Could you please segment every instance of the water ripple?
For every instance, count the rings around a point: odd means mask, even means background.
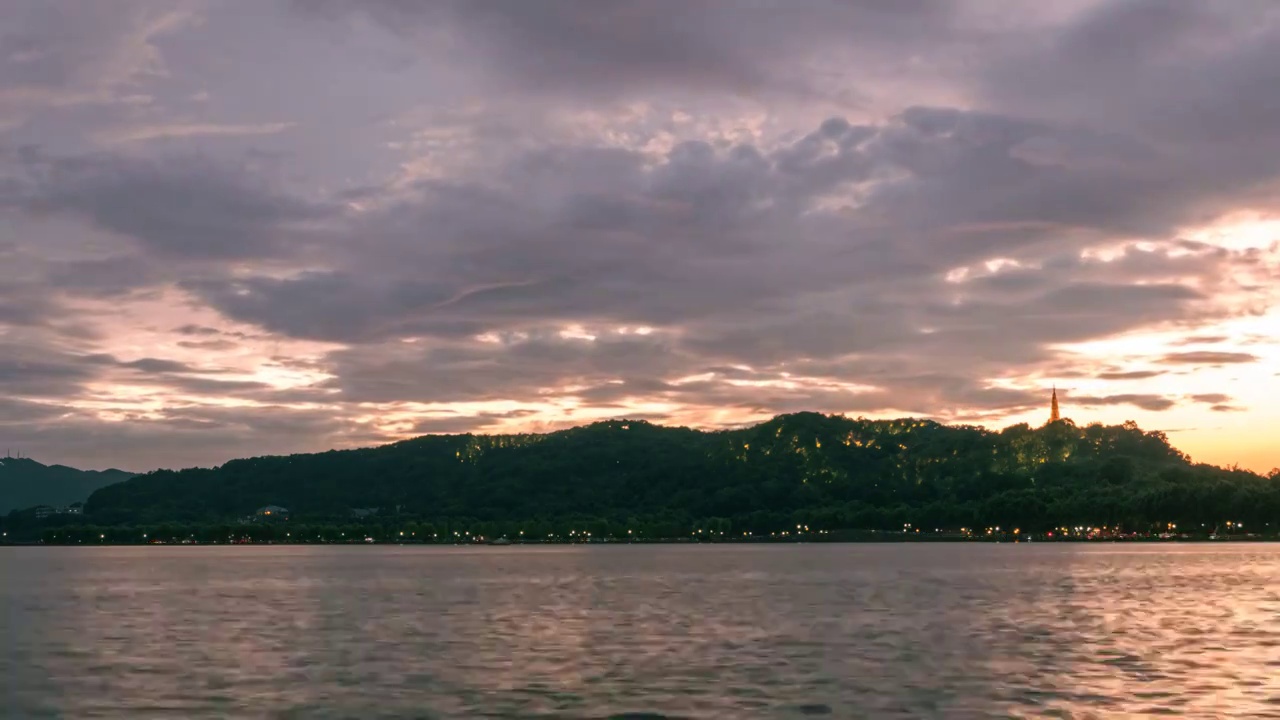
[[[0,655],[1,710],[13,717],[524,718],[663,720],[705,718],[1280,717],[1280,594],[1280,548],[1258,545],[1127,546],[759,546],[507,548],[267,547],[57,548],[0,549],[0,629],[7,643]]]

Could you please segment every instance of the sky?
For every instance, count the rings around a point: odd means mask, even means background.
[[[216,465],[232,458],[371,445],[427,433],[539,432],[618,417],[701,427],[734,427],[802,409],[875,418],[909,416],[994,427],[1047,421],[1051,387],[1076,424],[1126,422],[1164,432],[1195,460],[1269,471],[1280,459],[1280,4],[1270,0],[703,0],[8,0],[0,5],[0,444],[45,462],[136,470]]]

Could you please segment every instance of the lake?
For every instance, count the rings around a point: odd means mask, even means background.
[[[0,687],[8,717],[521,718],[797,718],[1180,717],[1280,718],[1280,545],[1025,544],[777,545],[421,548],[319,546],[0,548]]]

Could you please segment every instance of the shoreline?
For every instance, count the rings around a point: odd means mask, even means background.
[[[670,545],[683,546],[753,545],[835,545],[940,544],[1008,545],[1019,544],[1031,545],[1164,544],[1263,544],[1280,542],[1280,536],[1228,537],[1211,538],[1203,536],[1176,538],[1119,538],[1034,540],[1016,539],[917,538],[790,540],[761,539],[747,540],[694,541],[677,539],[613,541],[605,540],[582,542],[531,542],[527,541],[504,543],[480,542],[440,543],[432,542],[368,541],[326,542],[244,541],[115,542],[107,541],[87,543],[0,542],[0,547],[28,548],[35,547],[155,547],[188,546],[217,547],[250,546],[330,546],[351,547],[376,546],[458,548],[491,547],[495,548],[534,547]]]

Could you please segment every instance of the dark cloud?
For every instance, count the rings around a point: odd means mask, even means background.
[[[256,177],[223,164],[195,157],[150,161],[121,156],[50,157],[38,152],[27,152],[26,181],[16,196],[7,197],[7,203],[37,214],[64,214],[84,219],[96,227],[135,240],[142,252],[169,259],[226,260],[273,257],[285,252],[290,238],[298,237],[289,229],[305,222],[320,220],[330,213],[324,208],[278,193]],[[89,266],[97,276],[113,277],[141,265],[139,261],[118,257]]]
[[[66,310],[51,294],[44,286],[27,281],[7,282],[0,280],[0,324],[11,326],[42,326],[66,315]]]
[[[560,337],[556,330],[546,330],[523,337],[497,342],[476,341],[445,345],[384,344],[338,351],[330,355],[330,370],[336,378],[326,385],[341,390],[343,399],[354,402],[385,402],[408,401],[439,402],[508,399],[536,400],[540,392],[568,385],[595,385],[618,379],[658,377],[684,372],[691,364],[690,359],[681,357],[668,336],[629,336],[603,337],[594,341]]]
[[[216,397],[268,396],[274,387],[263,382],[176,375],[161,375],[134,381],[165,388],[170,390],[191,395],[206,395]]]
[[[216,376],[228,374],[229,370],[218,367],[201,367],[174,360],[158,358],[144,358],[128,361],[121,361],[109,356],[92,356],[86,360],[134,372],[124,378],[132,385],[147,385],[189,395],[221,397],[240,397],[244,396],[269,397],[274,389],[272,385],[259,381],[230,379]]]
[[[537,413],[531,410],[515,410],[501,413],[479,413],[472,415],[453,415],[424,418],[415,421],[412,432],[416,435],[433,434],[457,434],[474,432],[496,421],[525,418]]]
[[[1099,379],[1110,380],[1134,380],[1147,379],[1160,376],[1164,374],[1163,372],[1146,370],[1147,371],[1127,371],[1103,372],[1096,375]]]
[[[1197,394],[1191,395],[1191,399],[1199,403],[1212,404],[1225,404],[1232,400],[1230,396],[1220,393],[1208,393],[1204,394]]]
[[[221,331],[216,328],[192,324],[188,324],[176,328],[172,331],[183,335],[200,336],[216,336],[221,334]]]
[[[1204,345],[1219,344],[1229,342],[1231,338],[1224,335],[1193,335],[1176,341],[1174,344],[1182,346],[1191,345]]]
[[[141,288],[152,286],[163,280],[161,269],[143,255],[118,255],[106,258],[90,260],[73,260],[50,264],[46,277],[49,288],[59,290],[68,295],[108,299],[132,293]]]
[[[714,334],[729,333],[735,319],[748,328],[776,321],[781,329],[816,321],[809,332],[819,336],[822,322],[846,323],[866,310],[864,333],[914,333],[908,322],[962,328],[969,319],[993,336],[1029,333],[1064,341],[1100,336],[1179,313],[1201,296],[1182,284],[1151,282],[1135,286],[1120,268],[1101,268],[1118,282],[1086,282],[1083,274],[1100,268],[1074,261],[1053,274],[1078,281],[1063,285],[1043,270],[1016,286],[997,276],[950,288],[939,277],[951,269],[1001,253],[1026,254],[1085,246],[1072,228],[1102,231],[1111,223],[1105,213],[1081,205],[1067,218],[1024,193],[1065,204],[1074,190],[1094,196],[1099,179],[1088,174],[1071,181],[1072,169],[1035,168],[1009,157],[1011,146],[1030,132],[1051,133],[1051,129],[983,115],[927,111],[878,128],[855,129],[835,121],[774,152],[744,145],[723,152],[701,144],[679,145],[654,167],[637,153],[589,149],[538,151],[517,161],[503,182],[512,190],[432,183],[415,200],[356,219],[349,232],[363,239],[358,253],[332,261],[344,270],[314,271],[291,277],[215,278],[186,283],[188,289],[233,318],[299,337],[344,342],[369,342],[397,336],[429,335],[454,338],[531,323],[597,321],[664,325],[717,321]],[[826,196],[888,173],[857,211],[822,206]],[[1028,317],[1024,328],[995,328],[990,321],[1025,306],[1025,291],[1038,292],[1049,317]],[[1147,252],[1140,267],[1147,277],[1183,270],[1187,261]],[[957,233],[957,226],[1023,227],[1031,220],[1042,221],[1041,231],[1016,233]],[[834,295],[831,309],[804,309],[802,303],[825,292]],[[954,292],[973,300],[959,304],[930,302]]]
[[[1274,88],[1280,79],[1280,10],[1265,0],[1220,3],[1207,0],[1175,3],[1141,0],[1134,2],[1103,2],[1064,25],[1024,36],[1021,49],[994,55],[977,78],[985,99],[997,107],[1023,115],[1111,130],[1160,148],[1162,159],[1135,167],[1134,185],[1125,203],[1159,210],[1167,218],[1202,216],[1249,199],[1274,205],[1275,163],[1269,159],[1280,147],[1280,107],[1274,101]]]
[[[189,373],[195,371],[192,367],[184,363],[175,361],[156,358],[141,358],[136,360],[119,363],[123,367],[137,370],[147,373]]]
[[[41,105],[62,106],[105,102],[128,86],[137,76],[162,70],[153,54],[146,52],[151,34],[137,27],[154,21],[167,9],[157,3],[137,0],[122,0],[109,6],[94,4],[85,5],[65,0],[12,0],[5,3],[3,12],[4,25],[0,35],[0,113],[15,106],[28,112]]]
[[[76,359],[89,365],[137,371],[138,373],[150,375],[164,375],[177,374],[184,375],[206,373],[218,373],[223,371],[217,368],[211,369],[198,367],[185,362],[170,359],[150,357],[144,357],[132,360],[121,360],[112,355],[103,353],[96,353],[77,357]]]
[[[214,339],[216,340],[196,341],[178,341],[176,344],[180,347],[193,350],[212,351],[220,351],[231,350],[240,346],[233,341],[222,339]]]
[[[34,422],[46,422],[55,419],[66,411],[56,405],[4,398],[0,400],[0,427],[4,427],[7,433],[13,426],[19,426]]]
[[[46,340],[15,345],[0,344],[0,390],[17,402],[35,400],[34,409],[60,407],[63,412],[72,412],[64,405],[82,396],[90,382],[108,386],[117,383],[152,386],[190,395],[224,397],[243,395],[268,398],[275,389],[266,383],[215,377],[228,372],[222,368],[197,367],[177,360],[149,357],[125,361],[106,353],[82,353]]]
[[[75,395],[84,383],[97,377],[100,373],[93,362],[87,362],[75,356],[24,343],[18,344],[0,343],[0,391],[8,397],[63,397]]]
[[[655,165],[635,152],[586,148],[539,149],[517,159],[490,185],[431,182],[409,200],[352,220],[351,233],[363,239],[359,252],[334,261],[343,271],[204,280],[185,287],[232,318],[295,337],[354,344],[330,356],[331,386],[352,402],[515,400],[534,403],[542,392],[567,392],[591,404],[646,399],[724,407],[874,411],[885,406],[934,415],[951,408],[1025,410],[1044,403],[1038,395],[988,388],[979,378],[997,376],[1013,365],[1050,362],[1055,344],[1096,339],[1160,322],[1196,318],[1209,298],[1179,279],[1223,272],[1233,259],[1213,248],[1127,249],[1108,261],[1084,259],[1079,252],[1117,229],[1137,226],[1097,207],[1066,202],[1074,191],[1135,211],[1111,191],[1098,196],[1095,185],[1123,180],[1094,169],[1033,165],[1014,157],[1013,150],[1030,137],[1053,137],[1068,146],[1109,148],[1103,138],[997,116],[920,108],[882,126],[857,127],[836,118],[780,149],[679,144]],[[829,382],[866,384],[872,391],[671,383],[725,364],[750,365],[768,382],[788,373]],[[994,253],[1022,259],[1017,266],[946,281],[948,271],[986,261]],[[883,176],[858,208],[825,205],[828,195]],[[574,324],[603,336],[592,343],[558,336],[558,330]],[[1165,410],[1165,399],[1132,395],[1113,402]],[[617,326],[653,326],[652,335],[610,335]],[[954,375],[950,381],[912,381],[937,376],[942,357]]]
[[[670,87],[737,93],[813,91],[812,79],[787,71],[791,63],[808,61],[818,43],[840,42],[862,49],[861,56],[871,63],[877,51],[891,52],[904,43],[943,42],[952,17],[952,4],[935,0],[809,0],[805,2],[770,0],[748,3],[657,1],[641,5],[615,0],[551,0],[534,5],[518,0],[448,0],[426,3],[397,0],[322,0],[318,2],[298,1],[294,4],[306,13],[326,13],[338,17],[359,13],[412,40],[432,58],[447,52],[464,55],[480,66],[488,79],[513,90],[599,95]]]
[[[1260,91],[1275,71],[1276,33],[1280,28],[1280,14],[1273,3],[1261,0],[1221,3],[1204,0],[1176,3],[1140,0],[1132,2],[1102,2],[1063,26],[1054,27],[1041,36],[1025,38],[1025,48],[984,75],[987,90],[997,97],[1044,104],[1042,111],[1060,117],[1104,119],[1113,124],[1145,123],[1144,132],[1168,133],[1181,139],[1205,140],[1206,134],[1227,127],[1222,140],[1237,132],[1259,130],[1275,110]],[[1221,101],[1213,104],[1194,102],[1208,96]],[[1184,101],[1175,107],[1169,101],[1180,96]]]
[[[1087,407],[1121,405],[1129,405],[1153,412],[1168,410],[1176,405],[1175,401],[1164,396],[1148,394],[1117,394],[1106,396],[1069,396],[1069,401],[1073,404]]]
[[[1250,363],[1257,362],[1260,358],[1252,353],[1236,352],[1201,351],[1192,351],[1188,352],[1172,353],[1159,358],[1157,362],[1173,365],[1217,365]]]

